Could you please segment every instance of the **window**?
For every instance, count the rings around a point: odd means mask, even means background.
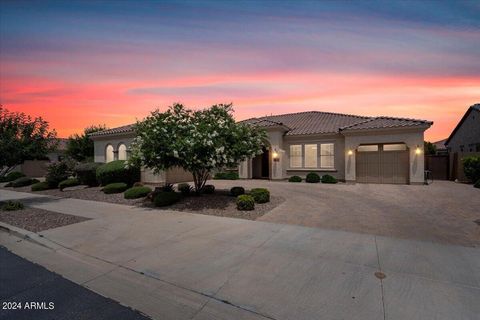
[[[120,144],[118,148],[118,160],[127,160],[127,149],[125,145],[126,144]]]
[[[305,165],[303,165],[307,168],[316,168],[317,166],[317,145],[315,144],[305,144]]]
[[[110,162],[114,160],[114,150],[112,145],[107,145],[106,149],[105,150],[105,162]]]
[[[320,144],[320,162],[321,168],[334,168],[334,144],[332,143],[328,143],[326,144]]]
[[[383,150],[386,151],[402,151],[406,150],[406,145],[404,144],[387,144],[383,146]]]
[[[290,167],[294,168],[298,168],[302,167],[302,145],[291,145],[290,148]]]
[[[378,151],[378,145],[362,145],[357,148],[358,153],[359,152],[373,152]]]

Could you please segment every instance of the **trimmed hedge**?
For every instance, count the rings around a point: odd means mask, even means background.
[[[213,179],[220,180],[235,180],[239,179],[239,175],[238,172],[230,171],[232,172],[218,172],[214,175]]]
[[[45,181],[44,182],[40,182],[36,183],[31,186],[31,191],[41,191],[51,189],[50,185]]]
[[[80,184],[87,185],[91,187],[98,186],[98,182],[96,176],[96,169],[102,165],[102,163],[89,162],[87,163],[81,163],[76,165],[74,169],[74,172]]]
[[[60,182],[64,181],[64,180],[68,179],[71,174],[71,172],[68,164],[64,161],[60,161],[60,162],[51,163],[48,167],[47,169],[47,173],[45,177],[48,184],[53,188],[57,188]]]
[[[480,178],[474,185],[475,188],[480,188]]]
[[[178,191],[182,193],[184,195],[188,195],[193,192],[193,187],[191,186],[187,183],[179,183],[177,187]]]
[[[9,173],[3,177],[0,177],[0,182],[10,182],[22,177],[25,177],[25,174],[22,173],[17,171],[14,171]]]
[[[161,192],[157,194],[156,195],[153,201],[155,206],[160,207],[171,205],[177,202],[181,199],[181,194],[180,194],[176,192]]]
[[[203,192],[206,194],[213,194],[215,191],[215,186],[213,185],[205,185],[203,189]]]
[[[480,180],[480,156],[470,156],[462,159],[463,166],[465,175],[472,183],[477,181]]]
[[[6,211],[13,211],[20,210],[24,209],[24,206],[22,202],[9,200],[7,201],[1,205],[1,210]]]
[[[126,160],[118,160],[100,165],[96,170],[96,177],[98,181],[101,185],[105,186],[112,183],[124,183],[130,186],[136,182],[140,180],[140,169],[135,167],[130,167],[126,168],[125,164]]]
[[[40,182],[38,181],[40,180],[30,178],[28,177],[21,177],[9,183],[8,186],[14,187],[14,188],[32,185],[32,184]]]
[[[308,183],[319,183],[320,181],[320,177],[317,173],[311,172],[307,174],[305,181]]]
[[[330,175],[327,174],[322,176],[321,181],[323,183],[327,183],[334,184],[338,182],[336,178]]]
[[[118,183],[112,183],[105,186],[102,190],[105,194],[112,194],[119,193],[123,192],[128,189],[128,185],[126,183],[120,182],[116,182]]]
[[[297,182],[302,182],[302,178],[299,176],[293,176],[289,178],[288,181],[290,182],[299,183]]]
[[[245,194],[245,189],[243,187],[239,186],[235,186],[230,189],[230,195],[234,196],[235,197],[239,197],[237,196],[241,195]]]
[[[243,194],[245,195],[239,195],[236,200],[236,205],[238,210],[243,211],[249,211],[254,210],[255,205],[255,201],[253,197],[249,195]]]
[[[268,189],[264,188],[253,188],[255,189],[251,189],[250,193],[249,193],[253,198],[256,203],[266,203],[270,201],[270,193]]]
[[[127,189],[124,193],[124,198],[127,199],[135,199],[145,197],[151,192],[152,192],[152,189],[148,187],[144,186],[136,186],[138,187],[133,187],[129,189]]]
[[[76,178],[72,178],[64,180],[58,184],[58,187],[62,192],[64,188],[76,186],[80,185],[80,183],[78,179]]]

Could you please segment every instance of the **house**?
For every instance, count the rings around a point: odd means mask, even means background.
[[[351,182],[370,183],[422,184],[424,180],[424,133],[433,123],[429,121],[403,118],[385,117],[371,117],[316,111],[312,111],[247,119],[241,122],[263,128],[267,131],[269,144],[264,150],[263,154],[241,163],[238,168],[240,177],[245,179],[258,178],[281,180],[294,175],[304,176],[310,172],[316,172],[320,175],[329,174],[343,181]],[[128,155],[128,146],[134,138],[133,125],[120,127],[91,134],[95,144],[95,162],[107,162],[117,159],[126,159]],[[187,179],[186,173],[176,169],[157,176],[145,169],[142,173],[142,181],[159,183],[166,182],[172,183]]]
[[[480,152],[480,104],[475,104],[470,106],[460,121],[454,129],[445,143],[449,152],[451,153],[460,152]]]
[[[447,139],[443,139],[432,143],[435,147],[436,153],[438,155],[444,155],[448,154],[448,151],[445,145]]]

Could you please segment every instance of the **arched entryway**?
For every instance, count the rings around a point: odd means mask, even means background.
[[[271,162],[270,152],[269,148],[264,147],[263,149],[263,153],[259,155],[258,155],[252,159],[252,178],[255,179],[269,179],[271,174],[270,172]]]

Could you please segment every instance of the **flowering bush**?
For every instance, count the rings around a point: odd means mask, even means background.
[[[136,124],[135,129],[137,137],[131,144],[131,157],[128,161],[129,165],[142,165],[157,172],[177,166],[192,173],[196,192],[201,192],[212,170],[237,166],[243,160],[261,153],[266,140],[266,134],[264,130],[244,124],[236,123],[232,116],[232,105],[215,105],[207,109],[195,111],[187,109],[182,104],[175,104],[162,114],[159,110],[152,112],[150,116]]]

